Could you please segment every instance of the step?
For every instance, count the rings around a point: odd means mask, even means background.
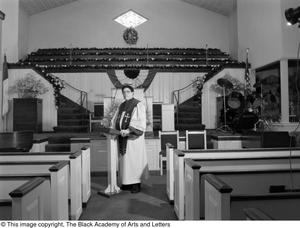
[[[78,119],[59,119],[58,121],[58,125],[73,126],[88,125],[89,123],[89,119],[82,119],[84,120]]]
[[[62,152],[66,151],[70,152],[71,151],[71,147],[70,144],[49,144],[45,146],[45,151],[48,152],[55,152],[57,151]]]
[[[70,137],[66,136],[52,136],[54,137],[49,137],[48,140],[48,144],[70,144]]]
[[[53,127],[54,131],[57,132],[71,132],[69,133],[76,132],[89,132],[89,126],[66,126],[62,125],[64,126],[59,126]]]
[[[180,118],[178,119],[178,123],[183,124],[201,124],[201,118],[197,117],[199,118]],[[175,123],[177,123],[177,119],[175,117]]]
[[[58,114],[58,120],[60,120],[67,119],[65,120],[72,119],[78,119],[85,120],[89,120],[89,115],[85,114],[82,114],[74,113],[72,114]]]
[[[76,107],[60,107],[58,110],[58,114],[75,114],[73,113],[80,114],[89,114],[84,109]]]
[[[199,112],[200,113],[194,112],[189,112],[179,111],[178,115],[179,119],[182,118],[197,118],[201,117],[201,113]],[[177,117],[177,113],[175,113],[175,118]]]
[[[182,106],[179,106],[179,110],[182,111],[180,110],[188,111],[201,112],[201,107],[197,106],[191,106],[186,105]]]
[[[205,129],[205,125],[201,124],[176,124],[175,129],[178,130],[203,130]]]

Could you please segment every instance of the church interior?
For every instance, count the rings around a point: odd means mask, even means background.
[[[38,0],[0,0],[0,201],[0,220],[226,220],[300,220],[300,133],[300,66],[299,62],[300,42],[300,0]],[[149,177],[141,182],[139,190],[134,192],[120,186],[120,154],[117,142],[121,136],[111,123],[124,100],[124,85],[134,88],[134,96],[145,108],[145,127],[141,136],[144,140]],[[125,122],[132,117],[123,115]]]

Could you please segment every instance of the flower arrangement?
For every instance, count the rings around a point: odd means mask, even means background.
[[[137,43],[138,38],[138,34],[136,30],[132,27],[131,27],[129,28],[128,28],[124,31],[123,36],[124,41],[128,44],[131,45],[133,45]]]
[[[43,84],[41,80],[36,79],[34,76],[29,73],[25,76],[26,77],[16,80],[14,85],[9,88],[9,93],[17,93],[19,98],[35,98],[48,92],[48,88]]]

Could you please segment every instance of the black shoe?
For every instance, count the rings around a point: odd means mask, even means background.
[[[132,185],[130,184],[128,185],[123,185],[121,186],[121,190],[125,190],[126,192],[126,190],[130,191],[132,189]]]
[[[140,189],[140,184],[139,183],[137,184],[133,184],[131,189],[131,193],[136,193],[140,192],[141,188]]]

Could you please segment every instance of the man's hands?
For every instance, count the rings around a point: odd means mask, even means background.
[[[120,132],[122,137],[124,137],[128,136],[130,132],[129,129],[125,129],[127,130],[121,130]]]

